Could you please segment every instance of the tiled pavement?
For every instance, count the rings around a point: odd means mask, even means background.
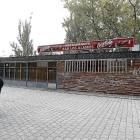
[[[4,86],[0,95],[0,140],[140,140],[140,97],[116,95],[107,95],[99,93],[96,93],[81,95],[76,94],[76,92],[68,92],[62,91],[48,90],[28,88],[24,88]],[[72,93],[74,94],[67,94]]]

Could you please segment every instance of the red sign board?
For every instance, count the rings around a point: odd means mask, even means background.
[[[62,51],[66,51],[81,50],[87,50],[102,49],[120,48],[123,48],[134,47],[134,38],[128,38],[124,39],[116,39],[110,40],[112,39],[101,41],[85,42],[78,43],[74,43],[62,44],[50,45],[38,46],[38,50],[39,54],[41,52],[47,52]]]

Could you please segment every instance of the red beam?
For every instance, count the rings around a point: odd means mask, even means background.
[[[38,53],[42,52],[61,51],[65,51],[80,50],[87,50],[102,49],[120,48],[123,48],[134,47],[134,38],[128,38],[124,39],[116,39],[110,40],[112,39],[102,41],[98,41],[86,42],[76,43],[60,44],[50,45],[38,46]]]

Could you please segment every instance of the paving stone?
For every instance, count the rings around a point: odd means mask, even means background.
[[[63,138],[61,137],[57,137],[53,140],[63,140]]]
[[[68,137],[66,137],[62,140],[72,140],[72,138]]]
[[[22,140],[83,140],[121,140],[134,140],[140,140],[140,129],[139,125],[140,119],[140,97],[136,98],[132,96],[115,95],[103,96],[98,93],[90,95],[90,96],[85,93],[79,95],[75,92],[71,94],[64,91],[58,92],[55,90],[40,89],[17,87],[4,86],[0,95],[0,140],[16,140],[14,139]]]

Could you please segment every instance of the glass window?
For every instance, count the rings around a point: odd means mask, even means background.
[[[10,80],[14,80],[15,78],[14,79],[15,75],[14,77],[15,73],[15,69],[14,68],[10,68]]]
[[[125,60],[120,60],[122,59],[117,60],[113,59],[112,60],[110,59],[106,60],[108,59],[100,60],[101,59],[97,60],[96,59],[94,60],[79,60],[77,61],[73,60],[75,61],[69,60],[71,61],[65,61],[65,71],[70,72],[85,72],[106,73],[104,72],[114,73],[114,72],[118,73],[122,72],[122,73],[127,71],[126,69],[127,61]]]
[[[26,67],[26,63],[21,63],[21,67]]]
[[[9,68],[5,68],[5,79],[9,79]]]
[[[16,67],[20,67],[20,63],[16,63]]]
[[[0,77],[3,78],[3,68],[0,68]]]
[[[36,68],[28,68],[28,81],[36,82]]]
[[[40,82],[45,82],[46,84],[47,80],[47,68],[38,68],[37,77],[37,81]]]
[[[28,67],[37,67],[37,62],[30,62],[29,64],[28,62]]]
[[[48,62],[48,67],[56,67],[57,62]]]
[[[15,80],[20,80],[20,68],[16,68],[15,76]]]
[[[49,68],[48,71],[49,72],[48,75],[48,83],[56,83],[56,69],[54,68]]]
[[[0,63],[0,67],[4,67],[4,63]]]
[[[45,62],[38,62],[38,67],[47,67],[47,64],[49,63]]]
[[[10,63],[10,67],[15,67],[15,63]]]
[[[21,79],[22,81],[26,81],[26,68],[21,68]]]

